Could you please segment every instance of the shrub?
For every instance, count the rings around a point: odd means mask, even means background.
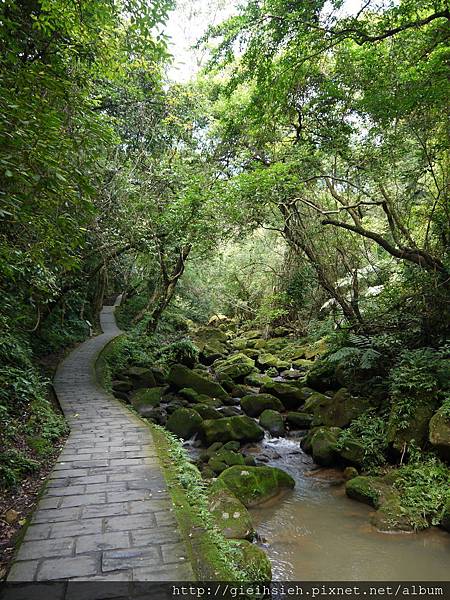
[[[385,454],[387,449],[386,433],[387,425],[385,420],[381,417],[376,415],[374,411],[369,411],[354,419],[349,427],[340,434],[337,444],[337,449],[340,450],[350,442],[356,442],[361,443],[364,447],[364,457],[362,465],[363,471],[374,471],[386,462],[386,458]]]

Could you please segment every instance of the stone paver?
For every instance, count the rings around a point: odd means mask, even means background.
[[[94,365],[97,355],[107,343],[120,334],[114,318],[114,306],[105,306],[100,315],[101,325],[104,333],[87,341],[74,350],[58,368],[54,381],[55,390],[71,430],[70,435],[49,479],[44,493],[33,516],[8,577],[8,581],[45,581],[49,580],[100,581],[144,581],[189,580],[194,578],[174,516],[173,509],[149,429],[118,401],[101,389],[95,378]]]

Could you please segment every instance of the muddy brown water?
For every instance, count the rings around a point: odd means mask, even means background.
[[[296,481],[296,489],[273,502],[251,510],[254,525],[258,532],[265,540],[263,546],[271,560],[274,580],[319,581],[421,581],[450,581],[450,534],[435,528],[416,534],[397,533],[391,534],[377,532],[369,523],[371,508],[346,498],[343,484],[339,482],[339,472],[330,469],[316,470],[311,458],[300,449],[300,439],[267,439],[260,445],[260,450],[269,456],[269,465],[279,467],[290,473]]]

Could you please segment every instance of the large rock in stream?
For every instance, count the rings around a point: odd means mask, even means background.
[[[248,395],[241,398],[241,406],[246,414],[252,417],[258,417],[263,412],[268,409],[274,410],[280,412],[284,412],[284,407],[281,401],[276,397],[270,394],[261,393],[263,394]]]
[[[254,536],[254,530],[249,512],[239,499],[232,493],[220,479],[217,479],[211,486],[209,492],[209,509],[215,520],[218,527],[226,538],[231,539],[252,539]]]
[[[203,421],[201,416],[195,410],[187,408],[179,408],[171,414],[167,421],[166,428],[177,436],[186,440],[191,438],[195,434],[199,432]]]
[[[282,492],[291,489],[295,488],[295,481],[290,475],[280,469],[274,467],[264,466],[253,467],[249,466],[233,466],[222,472],[219,478],[240,500],[246,507],[250,507],[258,505],[276,496]]]
[[[330,402],[325,402],[323,406],[316,411],[316,419],[315,423],[331,427],[346,427],[356,418],[366,412],[371,408],[370,402],[364,398],[352,396],[346,388],[342,388],[335,393]],[[319,418],[322,423],[316,423]]]
[[[130,401],[132,405],[138,412],[142,416],[146,416],[152,413],[152,409],[159,406],[163,395],[167,388],[167,386],[162,387],[144,388],[139,389],[132,394]]]
[[[225,359],[214,362],[213,368],[219,377],[226,378],[233,380],[243,379],[247,375],[255,371],[255,361],[251,358],[242,353],[237,353]]]
[[[261,388],[262,393],[270,394],[279,398],[286,410],[294,410],[304,403],[305,399],[304,395],[300,389],[292,385],[274,381],[270,381],[263,384]]]
[[[225,399],[229,396],[221,385],[180,364],[176,364],[171,367],[169,374],[167,378],[168,382],[179,389],[190,388],[201,394],[215,398]]]
[[[264,431],[254,420],[247,416],[232,416],[214,420],[206,420],[202,422],[201,432],[202,438],[209,444],[216,442],[238,441],[242,443],[247,442],[253,442],[260,441],[264,436]]]
[[[260,416],[259,422],[262,427],[268,431],[273,436],[278,437],[282,437],[285,433],[285,428],[284,421],[280,413],[274,410],[266,409],[268,410],[264,410]]]

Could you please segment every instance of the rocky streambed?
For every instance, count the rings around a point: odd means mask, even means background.
[[[249,331],[236,335],[215,327],[202,327],[191,335],[200,352],[198,357],[180,354],[167,372],[145,365],[135,365],[118,374],[112,385],[115,394],[132,405],[143,416],[165,427],[183,440],[204,479],[209,482],[210,511],[226,537],[244,541],[258,541],[270,555],[275,579],[399,579],[444,579],[447,575],[450,542],[446,534],[434,529],[408,539],[387,536],[381,532],[413,531],[413,526],[402,517],[393,473],[380,477],[368,477],[359,473],[365,450],[362,443],[340,441],[341,433],[355,418],[377,408],[380,399],[378,390],[370,397],[355,396],[334,381],[316,360],[327,349],[323,340],[312,344],[291,337],[283,327],[271,339],[262,339],[260,331]],[[425,548],[429,556],[416,571],[411,567],[419,558],[415,555]],[[383,552],[384,560],[374,562],[371,554]],[[441,525],[450,527],[450,511]]]

